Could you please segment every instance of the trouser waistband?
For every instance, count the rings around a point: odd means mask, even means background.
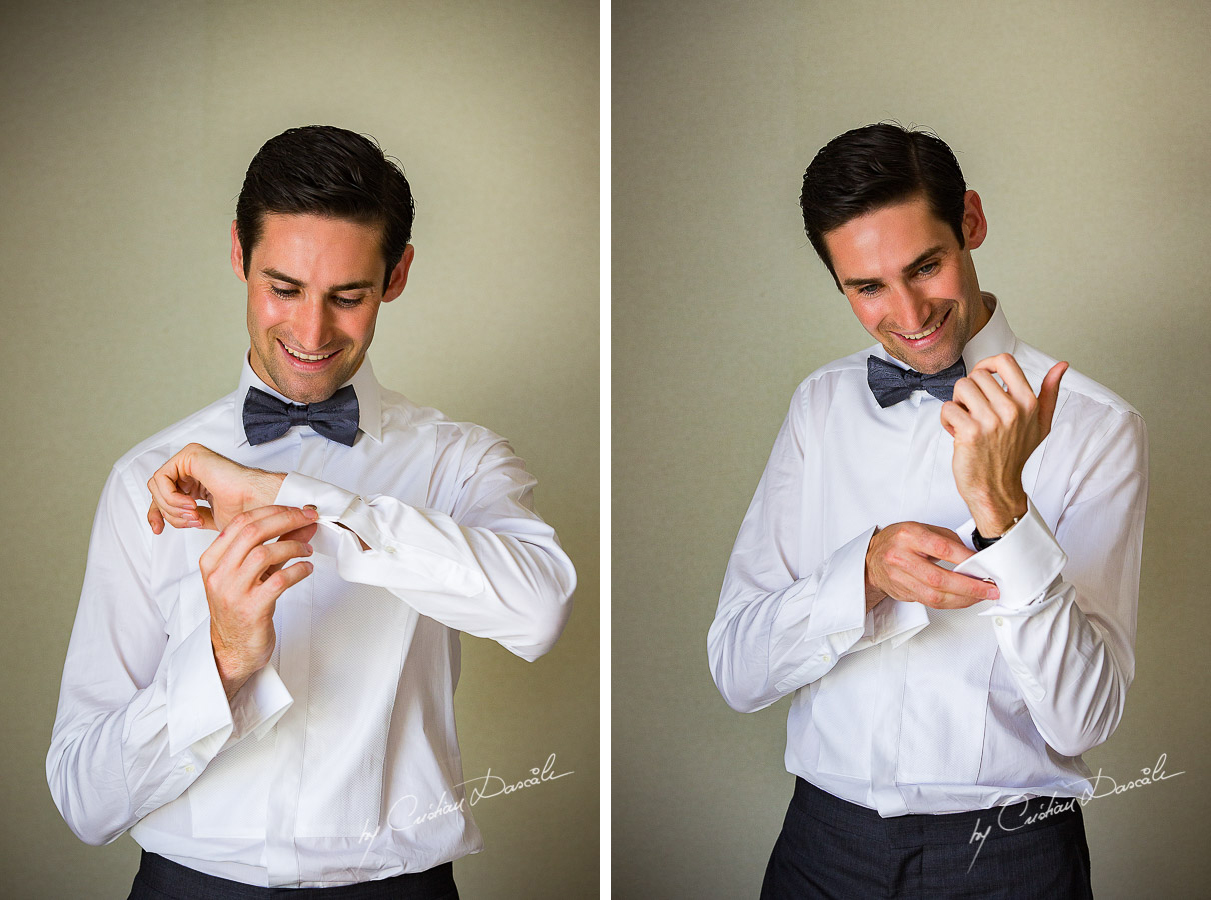
[[[792,805],[806,814],[844,830],[847,822],[862,834],[869,834],[872,829],[882,833],[890,844],[919,845],[926,842],[947,843],[968,843],[977,828],[982,833],[991,826],[986,835],[989,840],[1043,828],[1081,816],[1080,799],[1073,797],[1038,797],[1001,806],[963,812],[935,814],[910,814],[883,818],[876,811],[837,797],[797,776]]]

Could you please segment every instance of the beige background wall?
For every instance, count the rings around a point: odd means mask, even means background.
[[[794,783],[781,764],[788,700],[748,717],[730,711],[712,685],[704,644],[729,551],[796,384],[819,365],[871,343],[807,244],[797,203],[802,172],[820,145],[846,129],[887,118],[929,125],[953,146],[989,217],[989,239],[974,255],[982,286],[999,294],[1017,333],[1119,392],[1141,410],[1150,428],[1152,480],[1140,605],[1137,676],[1120,730],[1087,760],[1118,781],[1129,781],[1167,752],[1170,780],[1085,807],[1098,898],[1207,897],[1211,865],[1206,849],[1209,796],[1206,557],[1211,546],[1205,468],[1209,415],[1204,374],[1211,327],[1211,73],[1207,61],[1211,8],[1201,2],[746,2],[657,3],[625,1],[613,6],[613,238],[613,806],[616,897],[755,898]]]
[[[383,383],[459,418],[479,422],[509,437],[539,479],[538,507],[556,527],[580,574],[575,613],[559,646],[532,666],[487,641],[464,637],[464,668],[456,700],[466,775],[523,778],[551,754],[572,776],[474,807],[488,850],[455,866],[465,897],[588,897],[597,888],[598,404],[598,9],[582,2],[182,2],[6,2],[0,27],[0,257],[6,394],[0,458],[0,556],[3,566],[3,806],[0,845],[5,897],[126,897],[139,852],[128,835],[101,849],[79,843],[54,810],[43,768],[95,503],[110,465],[134,443],[234,388],[244,348],[244,287],[230,272],[228,231],[245,168],[263,141],[290,126],[320,122],[369,133],[403,163],[417,198],[416,257],[407,291],[381,315],[371,357]]]

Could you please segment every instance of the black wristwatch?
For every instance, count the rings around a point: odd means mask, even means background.
[[[987,549],[1000,540],[1000,537],[986,538],[981,535],[977,529],[973,529],[972,536],[972,541],[973,545],[977,551],[981,551]]]
[[[979,533],[978,528],[973,528],[972,537],[972,543],[978,552],[987,549],[1000,540],[1003,535],[990,538],[986,538]],[[1011,529],[1018,524],[1022,517],[1015,517],[1009,529]]]

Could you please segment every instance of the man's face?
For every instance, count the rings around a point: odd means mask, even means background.
[[[982,243],[988,229],[977,193],[967,191],[963,227],[965,246],[961,248],[951,228],[933,215],[925,197],[899,202],[853,219],[824,236],[838,281],[860,323],[892,356],[918,371],[929,375],[956,363],[969,339],[988,321],[990,314],[981,297],[971,252]]]
[[[394,299],[403,289],[413,252],[410,244],[383,293],[384,262],[380,250],[380,229],[346,220],[309,215],[266,214],[260,238],[253,248],[248,275],[244,276],[242,251],[232,224],[232,266],[238,276],[247,283],[247,322],[250,339],[250,364],[257,375],[283,395],[302,404],[327,399],[357,371],[372,340],[379,305]]]

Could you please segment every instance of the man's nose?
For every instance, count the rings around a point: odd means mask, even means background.
[[[931,310],[928,295],[909,284],[900,284],[894,287],[895,300],[897,305],[896,312],[900,327],[908,334],[913,334],[925,327],[931,314]]]
[[[294,325],[295,339],[302,345],[300,349],[306,352],[322,350],[328,339],[330,320],[330,310],[323,297],[309,297],[299,306]]]

